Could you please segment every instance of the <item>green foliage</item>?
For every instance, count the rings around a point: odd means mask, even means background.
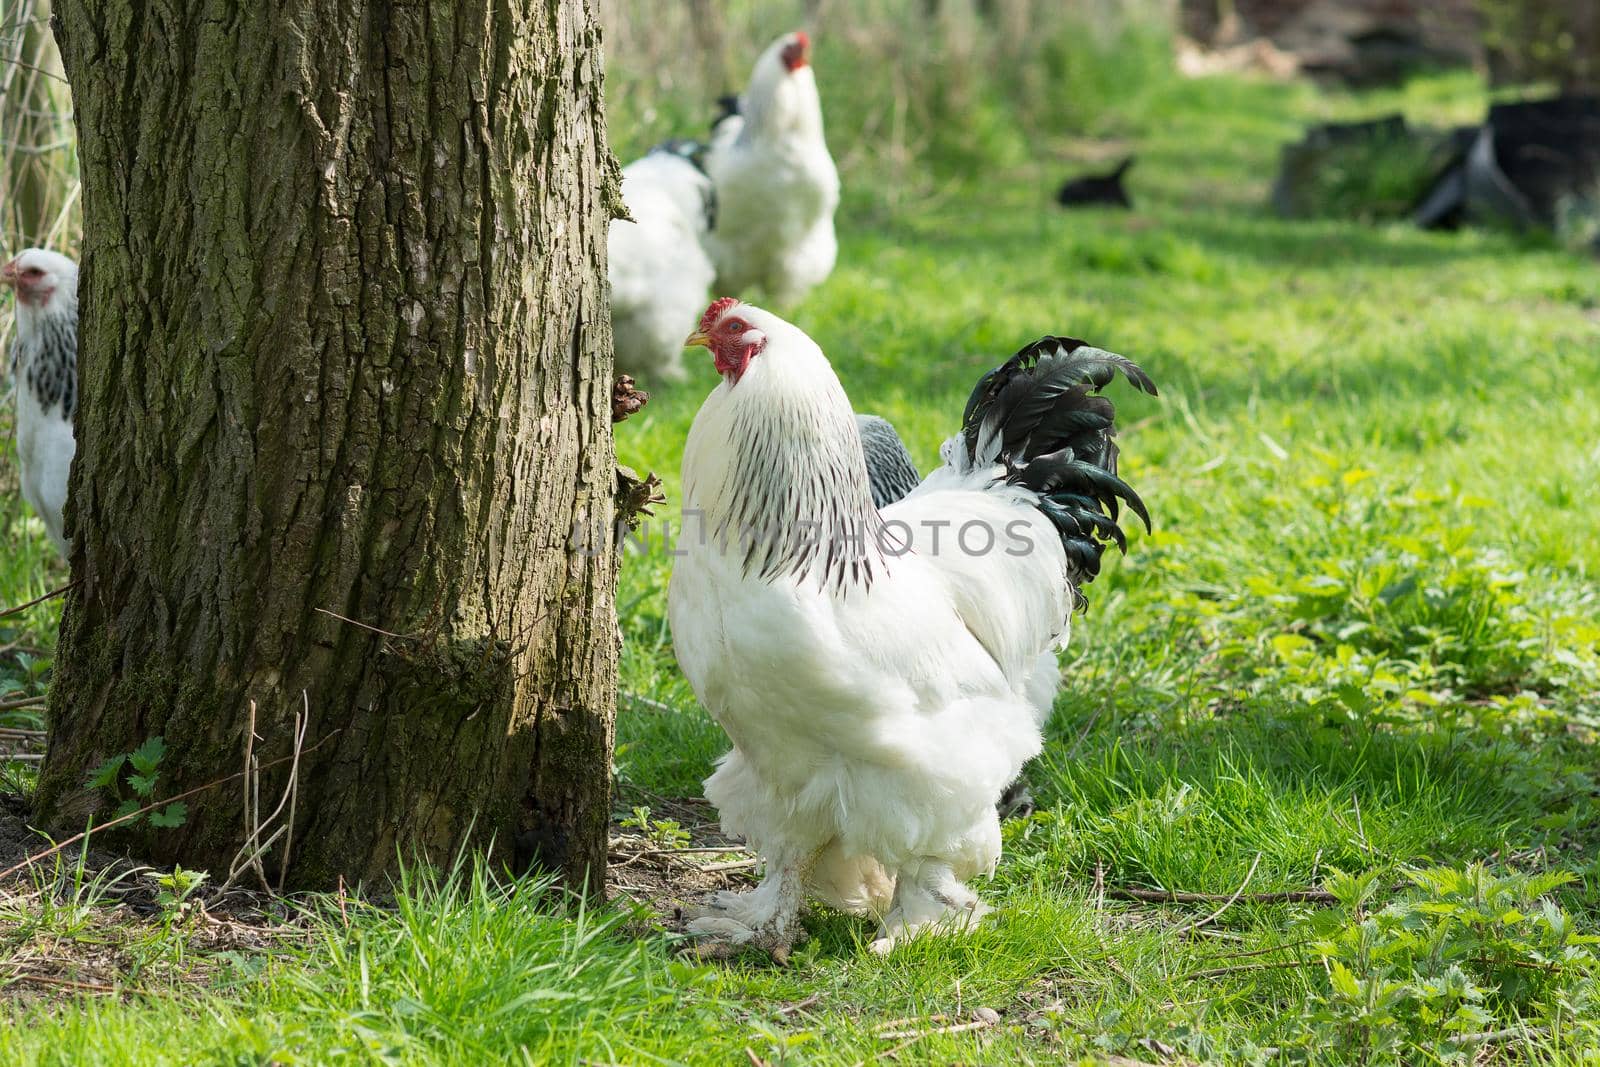
[[[1596,87],[1600,82],[1600,23],[1594,16],[1591,0],[1478,0],[1477,5],[1484,19],[1484,42],[1494,55],[1502,79],[1515,82],[1552,81],[1560,85]]]
[[[1466,1062],[1507,1014],[1531,1031],[1579,1024],[1593,1041],[1600,980],[1599,937],[1580,932],[1578,922],[1547,895],[1574,880],[1568,871],[1495,875],[1480,863],[1461,868],[1437,867],[1407,872],[1412,887],[1384,906],[1374,907],[1381,890],[1375,873],[1335,876],[1327,885],[1342,903],[1311,919],[1312,950],[1326,967],[1327,988],[1309,1001],[1297,1041],[1309,1052],[1336,1046],[1359,1053],[1361,1059],[1401,1059],[1425,1048],[1446,1061]]]
[[[652,844],[661,849],[679,849],[689,844],[692,835],[676,821],[669,819],[652,819],[650,809],[646,806],[635,806],[631,815],[622,819],[619,824],[623,828],[637,829]]]
[[[146,812],[140,812],[152,804],[160,774],[159,767],[167,752],[164,738],[153,735],[132,752],[113,756],[92,771],[86,782],[86,788],[104,790],[119,802],[111,817],[135,824],[142,818],[157,828],[173,828],[183,825],[187,816],[187,805],[179,800]]]
[[[160,888],[157,898],[157,904],[165,911],[170,912],[174,911],[183,912],[187,907],[188,898],[205,883],[209,876],[207,872],[186,870],[179,864],[170,873],[157,875],[155,880]]]
[[[1405,135],[1332,146],[1314,154],[1315,162],[1297,171],[1296,203],[1300,216],[1358,220],[1369,222],[1406,219],[1448,164],[1447,139],[1443,132],[1414,130]]]
[[[0,356],[0,545],[0,611],[16,608],[66,584],[66,570],[43,531],[43,527],[21,497],[16,464],[12,406],[9,401],[8,360]],[[59,623],[60,599],[49,599],[0,619],[0,704],[24,705],[0,712],[0,729],[39,731],[45,727],[43,706],[25,701],[45,695],[55,631]],[[31,787],[34,765],[0,762],[0,790]],[[0,345],[4,345],[5,329],[0,325]]]

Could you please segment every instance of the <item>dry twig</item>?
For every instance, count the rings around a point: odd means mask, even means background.
[[[4,618],[19,614],[29,608],[62,595],[74,588],[81,583],[83,579],[77,579],[63,586],[56,588],[18,606],[0,611],[0,618]]]
[[[1109,898],[1151,903],[1214,903],[1231,899],[1229,894],[1203,893],[1113,886],[1105,888],[1105,896]],[[1295,903],[1338,903],[1338,898],[1326,890],[1307,889],[1262,892],[1243,895],[1237,898],[1247,903],[1262,904]]]
[[[257,706],[251,701],[245,743],[245,768],[241,773],[245,782],[244,840],[230,867],[229,876],[222,889],[230,888],[240,874],[248,870],[254,871],[264,890],[273,892],[260,859],[281,837],[285,842],[277,891],[282,892],[288,865],[290,843],[292,839],[294,803],[297,795],[298,766],[309,721],[309,695],[303,690],[304,714],[296,713],[293,726],[293,747],[288,781],[276,807],[264,821],[260,817],[260,765],[253,752]],[[288,806],[289,819],[262,842],[261,836]]]
[[[1231,897],[1230,897],[1213,912],[1202,919],[1182,927],[1173,932],[1174,936],[1187,933],[1207,925],[1217,919],[1237,901],[1254,876],[1262,855],[1258,850],[1243,881]]]

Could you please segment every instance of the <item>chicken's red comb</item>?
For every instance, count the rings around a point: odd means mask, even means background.
[[[792,73],[808,65],[810,46],[809,35],[803,30],[798,30],[793,32],[793,39],[782,49],[781,58],[787,70]]]
[[[733,297],[722,297],[710,304],[700,321],[699,332],[709,334],[722,315],[728,310],[739,303],[738,299]]]

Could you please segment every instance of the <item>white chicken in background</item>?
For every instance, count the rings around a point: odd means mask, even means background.
[[[715,187],[718,205],[718,225],[708,238],[708,247],[717,270],[717,287],[724,292],[745,293],[755,286],[778,304],[791,305],[828,277],[836,263],[837,247],[833,219],[839,198],[839,178],[824,137],[822,111],[814,72],[810,65],[810,41],[802,30],[777,38],[756,62],[747,88],[738,101],[737,111],[717,123],[705,159],[705,168]]]
[[[938,469],[905,497],[880,511],[873,503],[860,431],[844,391],[822,351],[802,331],[766,311],[726,298],[713,303],[686,344],[708,346],[724,379],[703,404],[689,434],[683,464],[684,527],[669,591],[669,611],[677,659],[697,695],[734,743],[705,786],[728,833],[744,837],[766,862],[764,881],[749,894],[721,893],[689,925],[712,952],[750,944],[782,958],[800,933],[799,909],[808,892],[833,905],[880,919],[876,951],[931,925],[964,926],[986,911],[965,882],[992,869],[1001,851],[996,799],[1035,753],[1060,678],[1055,652],[1066,643],[1080,585],[1097,575],[1105,542],[1126,546],[1117,518],[1121,499],[1149,523],[1142,501],[1115,475],[1114,408],[1099,392],[1120,370],[1136,387],[1154,394],[1150,379],[1130,361],[1074,340],[1047,336],[980,380]]]
[[[16,396],[16,433],[22,495],[43,520],[53,544],[65,556],[69,547],[63,531],[63,515],[70,469],[75,450],[73,422],[77,399],[78,268],[73,261],[57,253],[37,248],[25,250],[0,269],[0,283],[13,288],[16,296],[16,334],[9,362]]]
[[[656,149],[622,170],[622,194],[633,220],[612,220],[608,235],[608,279],[617,370],[645,380],[682,380],[682,338],[706,304],[715,269],[703,245],[716,208],[711,181],[695,162],[676,151],[673,143]]]

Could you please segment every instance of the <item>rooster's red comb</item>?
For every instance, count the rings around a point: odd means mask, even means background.
[[[728,310],[739,303],[738,299],[733,297],[722,297],[710,304],[699,323],[699,332],[709,334],[722,315]]]
[[[782,49],[781,58],[787,70],[791,73],[807,66],[809,61],[810,43],[808,34],[803,30],[797,30],[792,35],[793,39]]]

